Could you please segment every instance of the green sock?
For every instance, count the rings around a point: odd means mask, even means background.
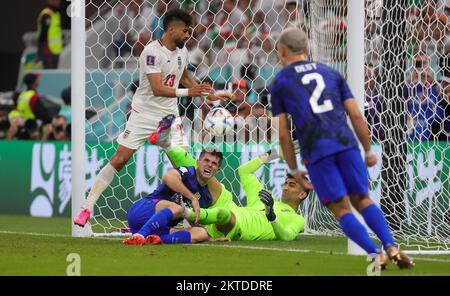
[[[224,225],[228,223],[230,221],[231,217],[231,211],[228,209],[220,207],[216,208],[210,209],[200,209],[200,213],[198,223],[207,225],[208,224],[213,224]],[[193,222],[195,219],[195,214],[193,210],[189,209],[185,218],[190,221]]]
[[[170,151],[166,151],[167,155],[170,159],[176,166],[176,167],[183,166],[192,166],[197,167],[197,163],[195,159],[189,153],[185,151],[182,147],[175,144],[172,144],[172,148]]]

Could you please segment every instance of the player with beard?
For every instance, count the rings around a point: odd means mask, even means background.
[[[155,143],[159,130],[164,129],[170,120],[172,138],[174,142],[184,147],[188,145],[182,126],[177,103],[177,97],[194,96],[205,96],[210,100],[216,100],[226,97],[231,98],[229,94],[216,95],[210,86],[206,84],[198,84],[189,74],[187,70],[188,62],[188,51],[184,45],[190,37],[191,16],[183,10],[174,9],[165,13],[163,23],[164,33],[163,37],[146,45],[139,58],[140,71],[139,78],[139,84],[132,101],[132,109],[124,130],[118,137],[117,141],[119,146],[107,165],[102,169],[96,178],[82,210],[74,220],[74,224],[84,227],[90,217],[98,198],[110,184],[115,176],[125,165],[134,153],[138,149],[145,143],[149,135],[151,144]],[[170,114],[173,118],[160,119]],[[180,82],[185,88],[178,88]]]
[[[211,149],[205,148],[201,153],[198,160],[196,162],[196,166],[183,166],[170,170],[163,176],[162,183],[154,192],[134,203],[129,209],[127,213],[128,224],[133,235],[125,240],[123,244],[130,245],[143,245],[148,243],[147,240],[150,235],[157,235],[163,241],[170,244],[177,243],[190,243],[203,241],[208,238],[206,231],[199,227],[193,227],[177,231],[171,228],[178,224],[186,216],[185,204],[195,209],[195,222],[197,222],[199,217],[199,208],[208,208],[216,202],[208,187],[208,183],[219,170],[223,157],[222,153]]]

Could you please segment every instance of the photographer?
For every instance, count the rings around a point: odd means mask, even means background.
[[[65,141],[69,139],[68,135],[67,134],[67,126],[68,128],[67,120],[64,116],[58,115],[57,115],[53,117],[51,124],[46,125],[44,128],[44,134],[42,140],[47,141]]]
[[[24,124],[19,127],[18,127],[17,131],[15,135],[17,139],[22,140],[30,140],[39,141],[40,139],[40,133],[38,123],[33,119],[29,119],[24,122]]]
[[[442,107],[439,105],[440,95],[440,89],[439,85],[435,80],[429,68],[428,56],[422,53],[418,53],[414,56],[413,63],[413,69],[406,81],[403,92],[405,100],[407,104],[407,115],[408,137],[409,141],[423,141],[434,140],[435,136],[432,132],[432,125],[441,123],[444,115]]]

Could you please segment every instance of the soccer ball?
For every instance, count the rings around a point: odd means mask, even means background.
[[[211,110],[207,115],[203,123],[204,129],[214,136],[219,136],[227,134],[233,129],[234,125],[234,119],[232,115],[231,115],[229,111],[223,108],[218,107]]]

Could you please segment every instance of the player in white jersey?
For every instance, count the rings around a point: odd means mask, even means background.
[[[166,97],[167,93],[175,91],[183,77],[185,80],[188,75],[185,71],[188,64],[188,55],[186,47],[180,48],[176,47],[173,51],[164,46],[161,40],[156,40],[146,45],[139,58],[140,68],[139,88],[136,91],[132,101],[132,109],[124,132],[117,139],[120,145],[133,149],[137,149],[145,143],[147,137],[155,131],[161,118],[170,114],[175,114],[177,117],[173,126],[172,135],[177,144],[186,147],[187,143],[180,127],[181,123],[178,107],[177,97]],[[153,81],[153,89],[150,82],[151,78]],[[205,88],[205,92],[210,90]]]
[[[210,86],[206,84],[198,84],[189,74],[186,68],[188,64],[188,57],[187,50],[184,44],[189,39],[191,20],[191,16],[183,10],[174,9],[165,13],[163,24],[164,34],[161,40],[154,41],[148,44],[141,53],[139,61],[140,69],[140,84],[133,98],[131,112],[126,124],[126,128],[119,136],[117,140],[119,146],[107,165],[102,169],[96,178],[82,210],[74,220],[74,224],[84,227],[89,219],[98,198],[109,185],[118,171],[122,169],[137,149],[142,146],[150,135],[157,136],[159,125],[165,125],[160,119],[172,113],[177,116],[172,126],[172,135],[174,142],[186,147],[188,143],[184,136],[177,104],[177,97],[194,96],[205,96],[210,100],[217,100],[225,97],[232,98],[229,94],[216,95]],[[180,83],[187,88],[181,89],[177,88]]]

